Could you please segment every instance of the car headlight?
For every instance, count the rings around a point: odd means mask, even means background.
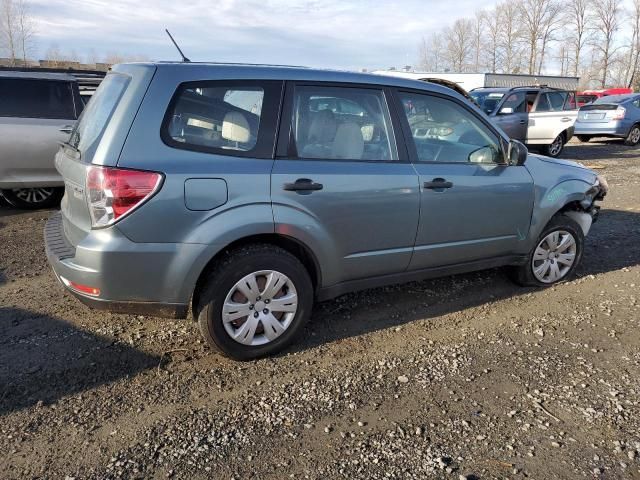
[[[606,178],[602,175],[598,174],[594,183],[594,186],[598,186],[599,187],[601,191],[603,196],[607,194],[609,190],[608,182],[607,182]]]

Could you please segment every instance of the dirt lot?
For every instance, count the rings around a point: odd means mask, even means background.
[[[640,479],[640,151],[614,142],[568,146],[565,156],[603,167],[612,190],[591,233],[578,279],[554,288],[540,290],[515,287],[501,269],[352,294],[317,306],[300,342],[281,357],[237,364],[206,349],[193,322],[92,312],[61,290],[45,261],[41,231],[49,212],[27,213],[0,208],[0,478],[324,478],[512,478],[612,478]]]

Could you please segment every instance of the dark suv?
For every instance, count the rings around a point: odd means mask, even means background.
[[[582,257],[584,239],[599,208],[594,204],[607,190],[603,179],[577,163],[529,155],[521,143],[506,138],[475,105],[450,89],[424,82],[374,75],[267,66],[167,63],[117,65],[102,83],[55,162],[67,185],[61,213],[51,217],[45,229],[47,256],[62,284],[82,301],[95,308],[184,317],[190,306],[208,343],[237,359],[250,359],[277,351],[289,343],[310,316],[314,299],[324,300],[360,289],[504,265],[510,266],[517,281],[527,285],[550,285],[569,278]]]

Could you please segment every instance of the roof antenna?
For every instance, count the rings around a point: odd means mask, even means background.
[[[182,57],[182,61],[187,63],[191,62],[189,58],[186,57],[176,42],[171,34],[168,29],[164,29],[172,42],[178,51],[181,57]]]

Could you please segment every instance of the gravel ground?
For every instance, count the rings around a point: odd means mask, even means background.
[[[19,212],[0,205],[0,478],[312,478],[428,478],[475,479],[565,478],[640,479],[640,151],[612,142],[568,146],[564,155],[600,168],[612,186],[599,221],[593,226],[577,279],[551,289],[523,289],[512,284],[501,269],[351,294],[316,306],[312,319],[298,343],[282,356],[249,363],[236,363],[207,350],[193,322],[93,312],[62,291],[45,261],[41,231],[50,212]]]

